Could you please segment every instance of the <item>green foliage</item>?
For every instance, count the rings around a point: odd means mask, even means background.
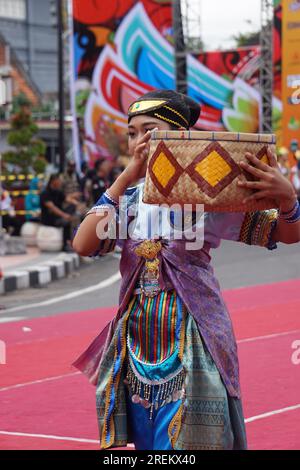
[[[49,116],[55,113],[55,101],[49,101],[40,103],[34,106],[32,104],[27,97],[23,92],[22,92],[13,98],[12,107],[12,114],[18,114],[21,109],[25,107],[31,110],[32,114],[36,119],[36,115],[40,115],[40,114]]]
[[[236,43],[236,47],[242,47],[259,45],[260,41],[260,31],[255,31],[257,32],[241,33],[240,33],[233,37]]]
[[[41,103],[39,105],[32,107],[32,115],[35,120],[38,119],[53,119],[55,116],[57,112],[55,106],[55,101],[53,100],[54,101],[49,101]]]
[[[6,115],[4,106],[0,106],[0,120],[5,120]]]
[[[205,45],[203,41],[200,37],[189,37],[185,39],[185,42],[186,50],[190,51],[192,53],[198,54],[204,51]]]
[[[77,115],[83,118],[85,113],[86,105],[87,102],[90,94],[90,90],[82,90],[78,92],[77,92],[75,100],[76,111]]]
[[[18,95],[13,98],[12,105],[12,110],[13,114],[18,113],[21,109],[23,107],[29,107],[31,106],[31,102],[23,92],[20,92]]]
[[[45,159],[39,158],[35,160],[33,164],[33,168],[35,173],[38,174],[44,173],[47,163]]]
[[[3,159],[4,163],[8,163],[17,167],[23,174],[27,174],[34,170],[40,172],[44,171],[46,164],[44,157],[46,150],[46,144],[41,140],[36,138],[38,131],[38,127],[33,121],[26,96],[19,96],[15,103],[15,108],[18,111],[10,118],[11,130],[8,134],[7,141],[10,146],[15,148],[3,153]]]

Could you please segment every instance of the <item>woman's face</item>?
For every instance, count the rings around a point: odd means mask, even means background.
[[[153,117],[145,115],[139,115],[133,117],[130,121],[128,128],[128,142],[129,154],[132,156],[138,141],[147,131],[152,130],[156,128],[159,130],[169,130],[172,128],[168,123]]]

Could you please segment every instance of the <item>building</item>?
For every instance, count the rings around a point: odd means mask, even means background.
[[[0,0],[0,33],[13,50],[17,59],[22,65],[25,71],[44,97],[52,97],[57,94],[57,32],[51,24],[52,21],[50,8],[53,3],[51,0]]]
[[[39,120],[35,123],[37,123],[39,130],[38,134],[38,138],[41,138],[46,144],[46,158],[48,162],[54,165],[59,169],[59,159],[58,136],[58,122],[49,120]],[[7,143],[7,135],[10,130],[10,126],[9,122],[0,120],[0,154],[10,149]],[[66,148],[72,149],[72,122],[66,122],[65,127],[65,138]]]
[[[5,108],[7,112],[13,97],[18,95],[21,93],[25,94],[32,104],[35,106],[39,104],[41,97],[40,91],[30,77],[19,60],[9,44],[5,41],[4,37],[0,33],[0,71],[1,85],[4,86],[1,95],[1,105],[5,103]]]
[[[29,98],[34,106],[42,101],[47,102],[56,102],[58,90],[58,72],[57,29],[52,26],[55,21],[53,14],[53,8],[56,4],[56,0],[0,0],[0,102],[3,91],[2,85],[5,81],[4,91],[9,98],[3,101],[9,104],[12,97],[22,92]],[[49,114],[41,112],[34,115],[39,129],[38,137],[44,140],[47,146],[46,160],[59,167],[58,130],[57,112]],[[0,152],[8,151],[7,137],[10,127],[7,117],[3,119],[0,115]],[[72,148],[72,124],[67,120],[65,126],[65,138],[66,148]]]

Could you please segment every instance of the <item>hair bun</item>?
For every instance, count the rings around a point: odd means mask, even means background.
[[[182,97],[186,105],[189,109],[190,113],[190,117],[189,122],[190,127],[194,126],[198,120],[200,115],[201,109],[200,105],[194,100],[188,96],[184,94],[181,94]]]

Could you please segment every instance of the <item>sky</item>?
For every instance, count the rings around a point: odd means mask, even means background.
[[[204,42],[206,51],[218,48],[227,49],[234,46],[234,40],[230,37],[241,32],[257,31],[260,27],[260,10],[261,0],[182,0],[189,3],[190,9],[189,18],[195,18],[200,15],[200,26],[202,39]],[[191,21],[191,26],[198,23]],[[251,20],[251,24],[247,24],[247,20]]]

